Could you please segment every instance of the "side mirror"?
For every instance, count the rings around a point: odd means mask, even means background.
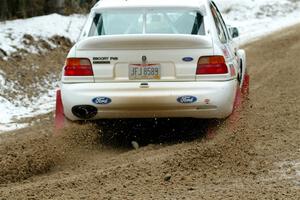
[[[236,38],[239,37],[239,32],[238,28],[234,27],[230,27],[229,30],[231,34],[232,38]]]

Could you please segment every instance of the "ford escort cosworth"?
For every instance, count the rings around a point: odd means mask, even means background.
[[[158,118],[163,117],[226,118],[232,113],[237,92],[242,86],[246,72],[246,59],[244,50],[240,49],[232,37],[238,36],[236,29],[227,27],[214,1],[206,0],[165,1],[157,0],[101,0],[92,9],[79,40],[70,51],[62,71],[59,100],[63,108],[64,116],[72,121],[117,118]]]

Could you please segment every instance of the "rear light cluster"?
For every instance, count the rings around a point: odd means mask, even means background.
[[[91,63],[89,59],[85,58],[67,58],[65,67],[64,68],[64,76],[93,76],[93,71]]]
[[[225,60],[223,56],[203,56],[205,57],[200,57],[200,59],[198,61],[196,73],[198,75],[203,75],[220,74],[227,74],[228,72],[228,68],[226,64]]]

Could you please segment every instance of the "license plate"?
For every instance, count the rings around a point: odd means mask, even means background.
[[[129,79],[131,80],[135,80],[152,79],[160,79],[161,77],[161,66],[158,64],[130,64],[129,67]]]

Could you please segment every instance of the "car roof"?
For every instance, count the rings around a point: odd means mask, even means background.
[[[122,9],[127,8],[138,8],[157,7],[161,8],[165,7],[172,8],[190,8],[197,9],[203,6],[209,0],[100,0],[93,8],[93,10],[97,10],[118,8]]]

